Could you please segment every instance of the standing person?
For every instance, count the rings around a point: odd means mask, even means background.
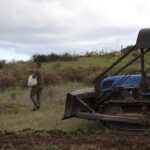
[[[41,94],[43,87],[43,79],[44,77],[43,72],[41,68],[41,63],[37,62],[39,63],[35,63],[35,71],[33,73],[33,77],[37,79],[37,83],[34,87],[33,85],[30,93],[30,97],[34,105],[33,111],[35,111],[39,109],[40,109],[41,99]]]

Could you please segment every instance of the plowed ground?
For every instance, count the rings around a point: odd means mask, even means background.
[[[54,131],[23,131],[19,133],[15,134],[15,133],[6,132],[0,133],[0,149],[5,150],[150,150],[150,133],[147,132],[143,133],[132,132],[114,131],[110,130],[104,131],[80,131],[67,133],[62,131],[58,131],[56,130]]]

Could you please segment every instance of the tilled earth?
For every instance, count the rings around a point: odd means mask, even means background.
[[[23,131],[17,134],[5,131],[0,133],[0,149],[3,150],[150,150],[150,133],[148,132],[128,132],[108,130],[102,131],[80,131],[67,133],[62,131],[56,130],[52,131]]]

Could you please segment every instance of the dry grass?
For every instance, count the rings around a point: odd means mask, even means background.
[[[33,112],[32,109],[32,102],[30,101],[29,94],[29,89],[12,88],[0,94],[0,130],[18,131],[23,130],[29,129],[40,130],[45,130],[58,129],[68,131],[73,131],[82,128],[98,128],[98,124],[94,122],[77,119],[73,119],[62,121],[61,119],[64,111],[65,103],[65,96],[68,91],[87,87],[83,84],[81,83],[75,83],[67,82],[69,83],[59,85],[51,86],[46,87],[43,91],[42,100],[42,105],[40,111]]]
[[[115,57],[82,57],[78,61],[72,62],[64,62],[46,63],[42,65],[45,71],[45,84],[49,86],[44,89],[42,99],[42,105],[41,110],[36,112],[32,112],[32,103],[29,97],[29,89],[23,87],[27,87],[27,78],[28,76],[27,71],[29,67],[32,67],[33,63],[19,63],[7,65],[4,68],[0,69],[0,86],[1,90],[6,90],[2,93],[0,93],[0,130],[4,130],[17,131],[29,128],[34,129],[61,129],[66,131],[70,131],[75,130],[81,128],[93,128],[97,128],[97,124],[90,121],[85,121],[77,119],[73,119],[64,121],[61,121],[62,116],[64,111],[65,103],[65,97],[67,92],[73,90],[87,87],[88,86],[82,83],[77,83],[77,81],[86,83],[90,84],[94,77],[107,67],[107,66],[113,62],[118,58]],[[127,73],[139,68],[139,62],[133,65],[124,72]],[[146,66],[149,66],[150,62],[148,58],[147,61]],[[123,64],[131,59],[125,59]],[[18,88],[7,88],[9,87],[13,87],[18,85]],[[113,71],[117,70],[115,68]]]
[[[74,82],[83,82],[88,84],[92,82],[93,78],[102,72],[102,71],[116,60],[119,58],[115,56],[103,56],[99,57],[95,56],[96,57],[81,57],[76,61],[58,61],[50,63],[43,63],[42,66],[45,73],[44,74],[45,80],[45,85],[52,85],[60,83],[73,81]],[[6,64],[5,63],[4,67],[0,68],[0,89],[4,89],[9,87],[16,86],[27,87],[28,70],[33,69],[34,62],[24,62],[26,63],[20,62],[16,62],[18,63]],[[134,64],[134,65],[128,68],[123,72],[129,74],[133,69],[139,70],[140,66],[140,62]],[[132,57],[128,57],[130,58],[127,58],[121,62],[120,67],[130,61]],[[108,74],[110,75],[116,71],[117,69],[118,71],[118,66],[117,66]],[[149,66],[150,62],[146,60],[146,66]],[[145,59],[148,60],[150,59]]]

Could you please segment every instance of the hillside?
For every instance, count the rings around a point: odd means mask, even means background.
[[[57,84],[70,81],[73,82],[83,82],[89,84],[91,84],[94,78],[99,74],[107,67],[111,64],[116,60],[118,59],[118,56],[95,56],[91,57],[80,57],[75,61],[60,61],[43,63],[43,67],[45,75],[45,86],[50,85]],[[33,69],[34,63],[30,61],[28,62],[15,62],[7,64],[5,63],[1,65],[0,74],[0,88],[4,89],[8,87],[16,86],[27,87],[27,79],[29,74],[28,73],[29,70]],[[138,62],[133,65],[123,72],[126,73],[130,73],[133,69],[134,67],[134,70],[139,70],[140,63]],[[128,62],[132,57],[129,57],[124,60],[115,68],[111,71],[109,75],[117,70],[117,68]],[[149,62],[147,64],[149,67]]]
[[[149,140],[149,136],[144,137],[145,134],[120,132],[111,130],[106,127],[100,122],[83,120],[74,118],[67,120],[61,120],[64,112],[66,98],[66,94],[71,91],[78,89],[93,87],[92,82],[95,77],[118,58],[117,56],[105,56],[103,57],[81,57],[74,61],[60,61],[44,63],[42,64],[45,74],[45,87],[42,94],[42,102],[40,111],[33,112],[32,109],[33,105],[29,97],[30,90],[27,86],[28,71],[34,66],[34,62],[15,62],[7,64],[4,63],[0,70],[0,86],[1,90],[0,95],[0,142],[0,149],[37,149],[49,150],[72,149],[74,150],[79,148],[84,149],[90,148],[91,149],[99,149],[97,148],[108,150],[108,149],[117,150],[121,148],[124,150],[133,149],[148,148],[148,146],[142,146],[147,144]],[[139,60],[126,70],[122,72],[127,74],[137,70],[140,68]],[[134,57],[129,57],[122,62],[121,64],[111,71],[109,75],[117,70],[121,66],[129,61]],[[139,143],[139,135],[144,139],[143,142]],[[148,67],[150,63],[149,58],[146,61],[146,66]],[[120,140],[120,136],[122,136],[123,140]],[[124,140],[128,144],[125,146]],[[69,139],[70,139],[66,144],[65,141]],[[132,137],[136,137],[134,141]],[[107,146],[108,139],[110,141]],[[26,138],[31,136],[31,139]],[[90,142],[90,145],[87,143]]]

